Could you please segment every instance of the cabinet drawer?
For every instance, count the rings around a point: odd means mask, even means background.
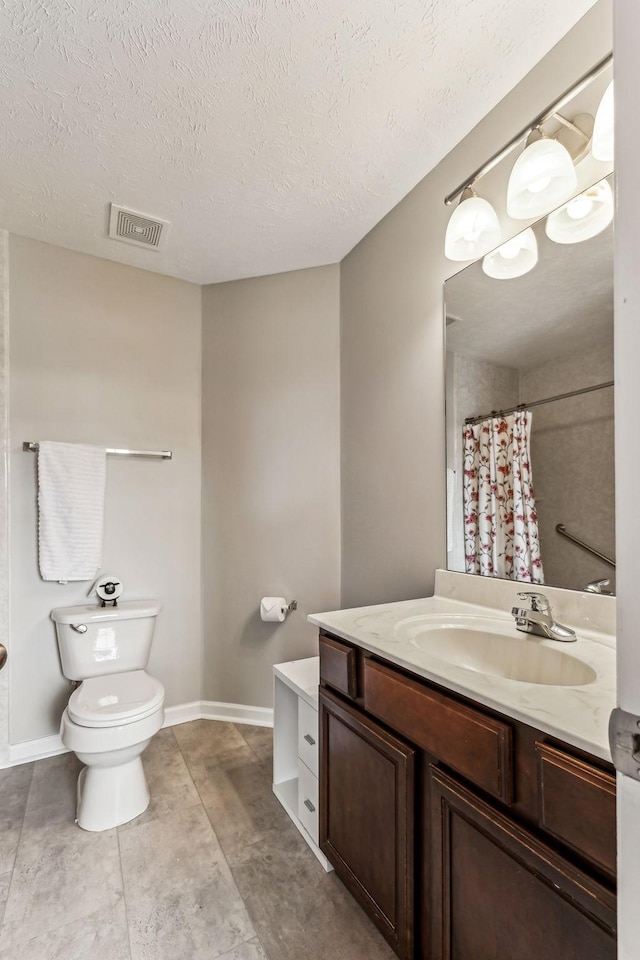
[[[435,691],[417,681],[412,680],[370,659],[364,659],[364,708],[385,722],[395,730],[405,735],[414,743],[494,796],[507,803],[512,801],[513,759],[511,729],[507,724]]]
[[[320,661],[320,681],[332,687],[347,696],[353,699],[357,696],[356,650],[348,645],[321,634],[319,643]]]
[[[544,829],[614,877],[616,868],[616,785],[614,776],[547,744],[536,742],[538,770],[539,804],[539,824]]]
[[[298,756],[317,778],[318,772],[318,711],[300,698],[298,709]]]
[[[298,765],[298,818],[315,843],[318,844],[319,839],[318,788],[318,780],[300,759]]]

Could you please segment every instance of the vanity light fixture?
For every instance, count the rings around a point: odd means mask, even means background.
[[[568,244],[580,242],[592,238],[601,232],[611,223],[614,213],[614,203],[611,188],[607,180],[601,180],[547,217],[545,232],[551,241],[561,244]]]
[[[589,138],[579,126],[562,116],[561,111],[598,76],[611,65],[614,54],[610,53],[584,75],[557,100],[552,103],[454,190],[445,197],[444,203],[450,207],[459,197],[463,201],[453,214],[448,227],[445,242],[445,255],[451,260],[464,260],[477,258],[488,252],[486,248],[480,253],[478,239],[475,246],[467,240],[467,247],[462,251],[460,224],[462,207],[475,195],[473,188],[478,180],[492,170],[525,140],[528,144],[515,165],[510,178],[507,205],[508,214],[517,219],[535,219],[548,213],[555,207],[568,200],[577,183],[574,164],[584,156],[589,144]],[[577,156],[572,156],[558,140],[544,135],[543,128],[550,121],[568,128],[581,136],[583,142]],[[601,122],[603,129],[606,125],[604,118]],[[492,246],[499,243],[499,235]]]
[[[526,230],[507,241],[498,248],[484,257],[482,264],[483,272],[489,277],[500,280],[516,278],[524,275],[534,268],[538,260],[538,249],[536,236],[532,228],[527,228]]]
[[[495,247],[500,240],[500,224],[495,210],[488,201],[478,196],[471,187],[467,187],[462,194],[460,202],[449,221],[445,238],[445,256],[452,261],[465,261],[479,258]]]
[[[509,179],[507,191],[507,214],[514,219],[530,219],[543,216],[571,197],[577,186],[577,176],[572,158],[567,149],[556,140],[546,137],[539,126],[528,137],[525,149],[518,158],[513,168]]]
[[[593,157],[600,161],[613,161],[614,157],[614,85],[612,80],[604,94],[597,109],[593,133],[592,150]]]

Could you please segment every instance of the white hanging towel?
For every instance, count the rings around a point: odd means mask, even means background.
[[[106,449],[98,446],[47,441],[39,441],[38,451],[39,565],[42,579],[48,581],[68,581],[93,580],[101,565],[104,516],[106,470]]]

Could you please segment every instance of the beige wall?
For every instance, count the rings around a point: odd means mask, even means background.
[[[432,590],[435,568],[446,563],[443,320],[443,281],[460,267],[443,258],[443,241],[450,210],[445,209],[442,198],[525,124],[612,48],[611,1],[600,0],[567,37],[360,243],[341,264],[342,382],[342,508],[343,512],[342,597],[345,606],[427,595]],[[481,193],[494,203],[508,233],[514,234],[525,225],[508,224],[504,208],[508,163],[483,179]]]
[[[272,664],[317,654],[317,630],[305,621],[307,613],[339,606],[340,537],[339,453],[339,269],[337,265],[206,287],[203,298],[203,579],[206,698],[270,707],[272,702]],[[258,618],[259,602],[263,594],[296,599],[300,608],[282,624],[265,624]]]
[[[10,237],[11,352],[10,403],[11,463],[11,659],[10,736],[13,743],[57,733],[61,712],[70,690],[60,671],[54,629],[48,613],[55,606],[83,603],[90,583],[45,583],[38,576],[36,542],[36,456],[21,451],[22,440],[50,439],[149,449],[173,448],[173,462],[108,458],[103,570],[122,577],[128,598],[159,597],[162,601],[149,670],[165,683],[168,705],[192,701],[201,697],[200,552],[200,375],[201,291],[198,286],[18,237]]]

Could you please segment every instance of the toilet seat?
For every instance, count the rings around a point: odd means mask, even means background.
[[[72,694],[69,700],[67,710],[70,719],[79,726],[102,728],[119,726],[141,720],[157,711],[162,705],[164,697],[164,688],[161,682],[142,670],[118,673],[86,679]]]

